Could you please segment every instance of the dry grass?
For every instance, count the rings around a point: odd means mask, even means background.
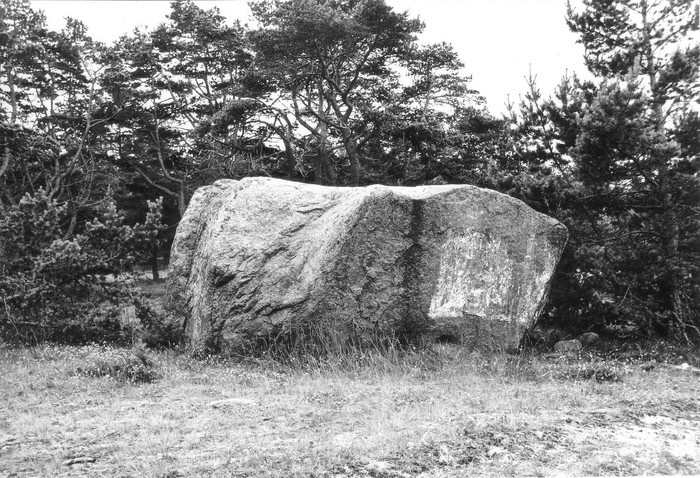
[[[327,477],[574,476],[700,473],[700,378],[692,372],[658,365],[648,371],[618,362],[551,360],[531,356],[484,355],[450,347],[404,354],[367,354],[349,359],[283,365],[273,361],[223,362],[212,359],[195,360],[169,351],[152,355],[157,382],[139,384],[109,376],[85,375],[86,359],[105,355],[104,364],[116,352],[99,348],[41,347],[29,349],[0,349],[0,476],[98,476],[169,477],[186,476],[277,477],[312,476]]]

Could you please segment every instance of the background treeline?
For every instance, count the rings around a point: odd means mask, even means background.
[[[595,79],[589,82],[567,75],[552,95],[542,95],[531,77],[525,94],[504,118],[490,115],[451,45],[416,43],[424,24],[378,0],[270,0],[253,2],[254,28],[229,20],[190,1],[173,1],[169,16],[155,29],[127,34],[108,46],[92,40],[83,23],[69,18],[61,32],[48,30],[45,17],[25,0],[3,0],[0,15],[0,324],[4,337],[41,333],[37,339],[94,339],[90,331],[120,331],[120,310],[132,303],[142,321],[152,322],[154,312],[120,275],[139,263],[156,268],[166,255],[177,223],[195,189],[218,179],[262,175],[333,185],[466,183],[503,191],[564,222],[572,235],[555,277],[542,322],[575,332],[590,330],[619,337],[659,336],[688,342],[700,340],[700,293],[698,165],[700,151],[698,13],[690,0],[585,0],[579,9],[570,9],[566,20],[585,47],[585,63]]]

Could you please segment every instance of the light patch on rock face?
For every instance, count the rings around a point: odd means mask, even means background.
[[[457,319],[478,316],[493,321],[526,323],[532,317],[536,316],[546,294],[548,282],[558,261],[549,251],[535,252],[536,237],[533,235],[528,239],[526,253],[520,261],[513,258],[504,243],[499,238],[489,238],[485,233],[475,232],[470,234],[448,238],[442,246],[438,282],[430,305],[429,316],[438,322],[448,319]]]
[[[558,258],[548,249],[536,251],[537,238],[532,234],[528,239],[526,255],[523,259],[521,269],[522,273],[514,284],[516,288],[516,296],[520,298],[512,313],[512,317],[537,317],[544,304],[544,300],[548,291],[548,284],[558,262]]]
[[[519,250],[509,246],[503,240],[488,233],[478,231],[459,235],[450,235],[441,247],[438,280],[430,303],[429,316],[434,322],[439,335],[445,335],[462,342],[499,344],[499,337],[511,331],[513,335],[528,327],[538,315],[546,297],[549,280],[557,264],[557,259],[551,250],[541,247],[542,241],[532,232]]]
[[[512,286],[512,280],[514,265],[502,243],[497,239],[490,240],[482,233],[474,233],[463,236],[449,237],[442,246],[438,281],[429,310],[429,318],[436,320],[447,317],[459,318],[469,315],[486,315],[494,320],[509,321],[508,304],[504,303]]]

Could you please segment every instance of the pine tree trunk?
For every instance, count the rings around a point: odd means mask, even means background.
[[[152,276],[154,281],[160,281],[160,278],[158,264],[158,247],[154,244],[151,251],[151,264]]]
[[[345,140],[345,147],[346,153],[348,157],[350,165],[351,181],[351,185],[355,186],[359,185],[360,167],[359,160],[357,152],[357,145],[355,140],[351,136]]]
[[[180,218],[184,217],[187,208],[186,195],[185,187],[184,182],[179,182],[178,199],[178,207]]]
[[[12,57],[7,64],[7,79],[9,91],[9,95],[11,104],[11,112],[10,123],[15,124],[17,120],[18,113],[17,96],[15,89],[13,62]]]
[[[320,154],[314,158],[314,181],[316,184],[321,185],[324,183],[323,172],[323,164]]]
[[[286,175],[288,179],[293,179],[295,175],[296,159],[291,141],[285,138],[283,141],[285,148],[285,163]]]

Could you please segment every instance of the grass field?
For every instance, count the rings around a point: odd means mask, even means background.
[[[149,477],[222,476],[335,477],[580,476],[700,473],[700,377],[693,370],[645,361],[600,360],[591,356],[574,359],[480,354],[446,346],[423,352],[378,354],[285,364],[269,360],[235,362],[192,358],[172,352],[136,352],[126,349],[45,346],[32,348],[0,348],[0,476],[118,476]]]

